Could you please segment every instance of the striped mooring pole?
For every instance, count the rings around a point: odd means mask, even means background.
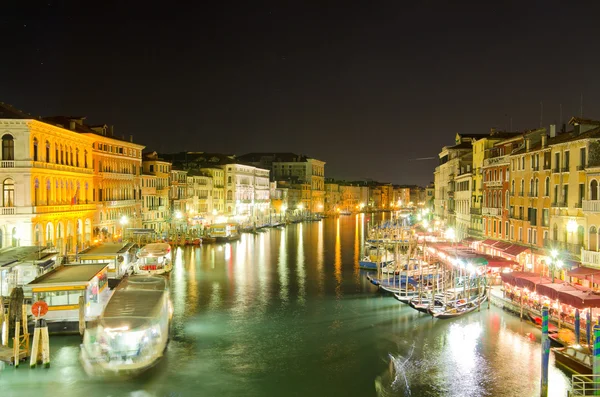
[[[592,359],[593,367],[594,383],[595,395],[600,395],[600,325],[594,325],[593,330],[594,336],[593,355]]]
[[[542,308],[542,325],[541,350],[542,354],[541,361],[542,368],[541,369],[541,386],[540,393],[541,397],[548,397],[548,375],[549,363],[550,341],[548,335],[549,311],[548,305]]]

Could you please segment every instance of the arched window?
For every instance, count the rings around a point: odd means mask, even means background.
[[[88,154],[87,150],[85,150],[84,153],[84,168],[88,168],[88,160],[87,158]]]
[[[76,152],[75,159],[76,161],[75,166],[78,167],[79,167],[79,148],[76,148]]]
[[[545,185],[544,196],[549,197],[550,195],[550,178],[548,177],[546,177],[545,181]]]
[[[509,209],[510,203],[509,192],[507,189],[506,193],[505,202],[505,208],[508,209]],[[508,231],[505,232],[508,233]]]
[[[60,145],[60,164],[65,164],[65,156],[64,149],[62,145]]]
[[[50,162],[50,145],[49,141],[46,141],[45,146],[46,144],[45,154],[46,154],[45,158],[46,162]]]
[[[59,146],[58,144],[55,144],[55,163],[58,164],[59,164],[60,161]]]
[[[33,143],[33,159],[34,161],[38,161],[38,142],[37,138],[34,138]]]
[[[227,193],[227,200],[231,200],[229,201],[233,200],[233,192],[230,190],[228,190]]]
[[[71,146],[69,149],[70,159],[70,164],[68,164],[72,166],[74,165],[73,156],[73,150]]]
[[[515,193],[515,180],[512,180],[511,185],[511,194],[514,195]]]
[[[590,251],[597,251],[598,244],[597,243],[597,230],[595,226],[591,226],[589,230],[588,243],[589,247],[588,247]]]
[[[535,180],[535,186],[534,193],[535,197],[538,197],[539,195],[539,180],[537,177]]]
[[[502,195],[501,191],[498,191],[498,208],[502,208]]]
[[[39,181],[36,177],[34,184],[34,205],[37,206],[38,206],[39,194]]]
[[[590,199],[593,200],[598,200],[598,183],[596,180],[592,180],[590,184]]]
[[[2,160],[14,160],[14,140],[12,136],[8,134],[5,134],[2,138]]]
[[[580,225],[577,230],[577,244],[581,246],[583,246],[584,242],[584,227]]]
[[[6,207],[14,207],[14,189],[15,185],[13,180],[9,178],[10,179],[5,179],[3,183],[3,206]]]
[[[229,186],[232,182],[232,177],[230,176],[228,176],[228,184]]]
[[[524,191],[524,179],[521,179],[520,188],[520,194],[523,195]]]
[[[530,196],[533,196],[534,190],[534,182],[533,178],[531,179],[530,180],[529,192]]]

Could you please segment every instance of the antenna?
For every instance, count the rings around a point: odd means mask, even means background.
[[[540,128],[542,128],[543,122],[543,103],[544,102],[540,101],[540,108],[541,106],[540,113]]]

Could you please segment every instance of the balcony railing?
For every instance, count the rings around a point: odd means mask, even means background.
[[[579,171],[585,170],[585,165],[578,165],[577,168],[578,172]]]
[[[569,165],[568,165],[564,167],[562,167],[561,172],[569,172]]]
[[[549,248],[556,249],[560,251],[567,251],[574,255],[580,256],[582,253],[582,245],[573,243],[567,243],[563,241],[558,241],[547,238],[543,240],[545,248]]]
[[[532,166],[532,171],[539,171],[539,165],[535,166]]]
[[[560,173],[561,171],[560,167],[555,167],[552,172],[555,173]]]
[[[55,213],[73,211],[77,211],[96,210],[96,204],[75,204],[73,205],[56,205],[40,206],[36,206],[32,207],[33,209],[33,213],[39,213],[37,214],[46,213]]]
[[[39,161],[19,160],[2,160],[0,163],[0,168],[42,168],[51,170],[75,172],[89,174],[93,174],[93,169],[53,163]]]
[[[533,192],[528,192],[527,195],[529,197],[537,197],[538,195]]]
[[[482,213],[482,209],[480,208],[472,208],[474,207],[470,208],[470,213],[473,215],[481,215]]]
[[[494,187],[501,187],[502,185],[502,181],[486,181],[484,182],[487,186]]]
[[[500,208],[490,207],[483,207],[482,209],[483,215],[485,215],[496,216],[501,215],[501,210]]]
[[[567,203],[565,202],[555,202],[551,204],[551,208],[552,207],[564,208],[567,207]]]
[[[1,214],[4,215],[14,215],[16,212],[16,207],[2,207],[2,211]]]
[[[101,202],[107,207],[121,207],[134,205],[139,202],[136,200],[109,200],[111,201],[107,201]]]
[[[584,212],[599,212],[600,214],[600,200],[583,200],[582,203],[582,207]]]
[[[583,265],[600,269],[600,252],[592,251],[590,251],[583,249],[581,251],[581,261]]]
[[[551,168],[550,164],[547,164],[543,165],[543,170],[550,170]]]

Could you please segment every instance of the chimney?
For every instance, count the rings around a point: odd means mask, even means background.
[[[541,133],[541,142],[542,148],[545,148],[547,143],[547,136],[544,132],[542,135]]]
[[[133,135],[130,135],[130,142],[133,142]]]
[[[69,129],[74,131],[76,127],[76,123],[75,120],[70,120],[69,123]]]
[[[551,125],[550,126],[550,138],[552,138],[556,137],[556,126],[557,125],[553,124]]]
[[[114,127],[112,124],[109,128],[111,138],[113,135],[114,137]]]
[[[530,144],[531,140],[530,138],[525,138],[525,142],[526,152],[529,152],[530,148]]]

